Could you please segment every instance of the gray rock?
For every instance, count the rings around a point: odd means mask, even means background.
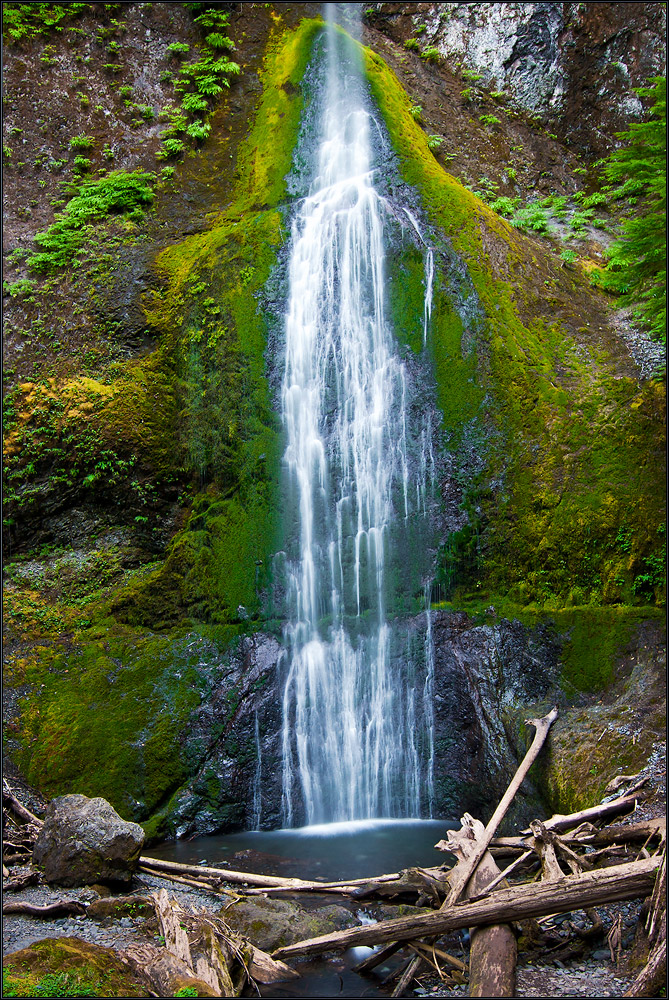
[[[43,827],[37,839],[33,854],[34,863],[43,867],[46,881],[66,886],[90,885],[102,881],[129,882],[136,868],[144,840],[144,833],[140,825],[124,821],[104,798],[90,799],[83,795],[72,794],[55,798],[49,805]]]

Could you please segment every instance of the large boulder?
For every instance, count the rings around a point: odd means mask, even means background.
[[[79,793],[56,797],[47,808],[44,824],[36,842],[33,853],[34,863],[43,867],[47,882],[68,886],[79,886],[102,882],[129,882],[137,866],[144,839],[144,832],[138,824],[124,821],[104,798],[91,799]]]
[[[357,925],[358,921],[350,911],[339,905],[332,905],[309,911],[292,901],[257,897],[232,903],[220,910],[219,914],[231,928],[242,934],[260,949],[269,952],[297,941]]]

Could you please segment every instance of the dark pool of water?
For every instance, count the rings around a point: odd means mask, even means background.
[[[155,857],[190,864],[200,864],[258,873],[330,881],[392,873],[408,867],[431,867],[444,863],[448,856],[434,849],[434,844],[445,837],[448,830],[460,827],[458,822],[447,820],[374,820],[284,830],[247,832],[165,843],[146,852]],[[357,948],[331,959],[296,963],[301,979],[260,989],[264,998],[341,997],[381,998],[390,996],[392,985],[384,987],[381,981],[388,973],[391,965],[385,965],[364,977],[353,972],[351,968],[369,954],[371,949]],[[308,897],[302,894],[299,898],[301,905],[328,905],[341,900],[332,896]],[[357,913],[361,904],[350,904]]]
[[[339,823],[285,830],[246,832],[171,842],[152,848],[148,853],[156,857],[182,863],[229,867],[237,870],[323,880],[337,880],[378,875],[416,866],[429,867],[445,863],[445,855],[434,849],[434,844],[446,836],[446,830],[460,826],[457,822],[445,820],[371,820],[346,823]]]

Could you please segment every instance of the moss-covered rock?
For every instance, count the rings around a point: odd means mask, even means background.
[[[145,997],[153,995],[146,984],[131,973],[113,949],[91,944],[77,938],[46,938],[3,958],[3,996],[43,996],[92,995],[114,997]]]
[[[258,947],[268,953],[278,948],[311,937],[354,926],[357,922],[353,914],[342,906],[335,905],[309,910],[292,901],[267,898],[237,901],[223,908],[219,913],[231,927],[242,934]]]

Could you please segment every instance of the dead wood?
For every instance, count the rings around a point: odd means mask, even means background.
[[[373,953],[352,968],[354,972],[361,973],[365,973],[372,970],[394,955],[403,945],[399,943],[393,942]]]
[[[644,897],[652,893],[656,874],[662,859],[654,857],[648,859],[565,877],[558,882],[529,884],[498,890],[482,900],[464,901],[430,914],[398,918],[317,937],[278,949],[273,955],[282,959],[314,954],[362,945],[371,946],[392,941],[408,941],[424,937],[437,937],[456,929],[518,920],[596,906],[611,902]]]
[[[514,932],[506,922],[491,926],[470,928],[471,945],[470,949],[469,974],[470,983],[469,996],[474,997],[512,997],[515,993],[517,946]],[[450,834],[448,840],[450,849],[459,859],[458,865],[450,875],[457,880],[458,867],[468,865],[470,858],[480,856],[480,844],[487,835],[482,823],[466,814],[463,818],[461,830]],[[480,896],[494,881],[497,885],[501,880],[501,873],[491,854],[485,849],[464,890],[467,896]]]
[[[662,916],[658,928],[657,938],[649,956],[648,962],[637,978],[634,984],[623,996],[628,997],[657,997],[662,987],[666,986],[666,909]]]
[[[212,879],[207,881],[190,878],[180,875],[155,869],[148,865],[140,864],[140,870],[157,877],[180,884],[184,884],[215,893],[222,891],[221,886],[221,881]]]
[[[34,825],[40,830],[44,822],[28,809],[23,805],[13,793],[6,779],[4,779],[3,788],[3,805],[25,822]]]
[[[196,913],[182,908],[178,902],[169,898],[164,888],[153,893],[154,904],[168,953],[192,976],[207,983],[215,996],[238,996],[247,984],[255,981],[266,984],[297,978],[297,973],[282,963],[277,961],[229,928],[225,921],[202,911]]]
[[[424,963],[424,959],[422,955],[415,955],[411,960],[401,977],[391,996],[394,998],[403,996],[421,967]]]
[[[18,891],[26,887],[34,885],[39,882],[39,873],[36,871],[27,871],[3,883],[3,892],[13,892]]]
[[[648,793],[643,793],[626,796],[570,814],[556,814],[544,822],[545,827],[556,832],[563,832],[578,826],[584,822],[592,822],[634,810],[639,802],[648,797]],[[530,833],[529,830],[522,833]]]
[[[64,900],[42,906],[35,905],[24,902],[11,902],[3,904],[3,915],[18,914],[50,919],[72,915],[85,915],[86,907],[80,902],[73,900]]]
[[[450,889],[449,894],[443,906],[450,906],[462,895],[473,872],[489,845],[500,823],[507,811],[529,770],[536,759],[544,743],[551,725],[557,717],[557,707],[555,707],[542,719],[526,720],[526,724],[535,726],[535,735],[531,745],[479,840],[475,851],[462,866],[458,865],[456,871],[450,880]],[[449,847],[440,847],[441,842],[435,846],[448,851]]]

